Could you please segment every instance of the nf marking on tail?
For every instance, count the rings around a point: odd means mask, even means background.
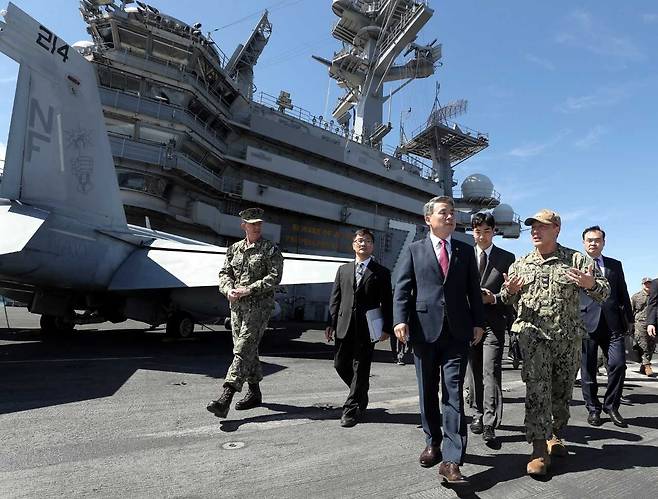
[[[39,140],[49,144],[51,141],[53,122],[54,108],[51,106],[48,107],[48,119],[46,119],[38,101],[34,98],[30,99],[29,122],[29,126],[27,140],[28,151],[27,156],[27,161],[31,163],[33,151],[39,152],[41,150],[39,146],[35,144],[35,140]],[[41,127],[47,135],[39,132],[36,128],[36,118],[38,115]]]

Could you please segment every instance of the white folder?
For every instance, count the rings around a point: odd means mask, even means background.
[[[382,331],[384,324],[384,319],[383,314],[381,308],[377,308],[366,311],[366,317],[368,325],[370,337],[372,342],[380,341],[382,335]]]

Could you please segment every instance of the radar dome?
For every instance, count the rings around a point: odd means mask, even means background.
[[[493,183],[488,177],[482,174],[472,174],[465,178],[461,186],[462,194],[465,199],[477,198],[491,198],[493,195]]]
[[[72,48],[78,52],[83,55],[88,55],[86,54],[90,53],[94,46],[94,42],[87,40],[81,40],[83,41],[78,41],[73,44],[72,43]]]
[[[500,204],[493,209],[493,215],[495,219],[497,224],[511,224],[514,220],[514,210],[510,205],[506,204]]]

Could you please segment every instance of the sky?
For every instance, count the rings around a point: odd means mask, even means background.
[[[436,38],[443,46],[442,64],[433,77],[411,83],[394,96],[384,115],[395,127],[385,140],[387,145],[398,145],[400,114],[411,107],[412,112],[403,119],[407,135],[426,119],[434,102],[436,82],[440,83],[440,104],[463,98],[469,100],[469,113],[456,119],[459,123],[490,134],[490,147],[457,167],[454,176],[459,183],[471,173],[487,174],[504,202],[510,204],[522,219],[545,207],[561,213],[563,224],[559,242],[582,251],[581,231],[597,223],[607,232],[604,254],[622,260],[630,293],[639,290],[642,276],[658,277],[658,263],[653,262],[658,242],[658,231],[647,216],[656,205],[658,176],[655,146],[658,141],[658,16],[658,3],[654,0],[613,1],[609,0],[534,2],[523,0],[489,1],[430,0],[434,15],[419,35],[417,43],[428,43]],[[329,0],[163,0],[151,2],[157,9],[188,23],[203,22],[202,32],[211,32],[218,45],[229,57],[238,43],[245,41],[266,7],[274,30],[254,72],[257,91],[277,96],[282,89],[290,92],[293,102],[316,115],[328,116],[342,90],[329,78],[325,67],[311,59],[312,53],[329,59],[341,46],[330,34],[335,17]],[[75,0],[62,0],[47,3],[42,0],[16,0],[16,4],[68,42],[89,39]],[[0,156],[5,149],[18,65],[0,54]],[[520,256],[532,250],[527,230],[516,240],[496,238],[496,244]],[[396,87],[387,83],[385,93]]]

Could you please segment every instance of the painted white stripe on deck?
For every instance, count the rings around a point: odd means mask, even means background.
[[[90,358],[73,358],[51,359],[20,360],[12,361],[0,361],[0,364],[22,364],[45,363],[72,362],[106,361],[135,360],[153,359],[155,357],[149,356],[141,356],[139,357],[112,357]]]
[[[192,436],[209,435],[214,435],[218,434],[227,435],[226,431],[221,429],[223,423],[228,426],[235,425],[239,425],[239,431],[264,431],[278,428],[296,426],[310,423],[320,420],[317,418],[291,418],[268,421],[243,423],[229,419],[218,419],[216,424],[180,430],[165,431],[153,433],[142,434],[141,437],[160,438]],[[414,396],[385,401],[373,402],[368,405],[368,409],[391,409],[411,406],[418,407],[418,396]],[[269,411],[265,414],[260,414],[255,417],[263,417],[274,416],[279,414],[285,417],[286,413]],[[303,412],[326,412],[320,408],[315,409],[311,409]]]

